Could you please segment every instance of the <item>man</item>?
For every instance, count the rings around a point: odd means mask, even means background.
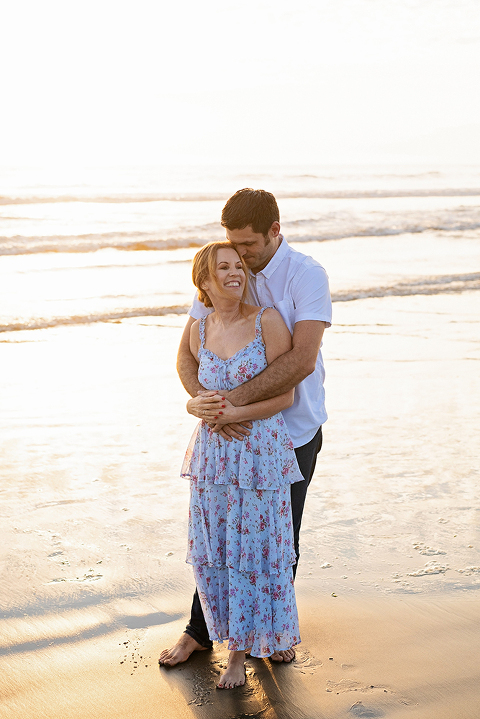
[[[256,377],[231,391],[221,391],[237,407],[276,396],[296,387],[294,405],[283,412],[304,481],[291,484],[293,526],[297,564],[299,556],[299,533],[307,489],[314,471],[317,456],[322,444],[322,425],[327,419],[324,403],[324,370],[320,349],[325,328],[331,325],[331,303],[327,276],[322,266],[310,257],[290,248],[280,233],[279,209],[272,193],[247,188],[237,192],[228,200],[222,212],[221,224],[226,230],[226,238],[238,250],[249,270],[249,300],[257,306],[276,306],[292,334],[292,350],[280,356]],[[172,666],[186,660],[192,652],[212,648],[197,592],[195,592],[189,625],[175,646],[162,652],[158,663]],[[177,367],[182,384],[192,397],[204,389],[198,381],[198,362],[190,352],[189,341],[191,324],[211,311],[196,299],[189,312],[190,316],[180,343]],[[249,434],[250,423],[213,427],[228,441],[240,441]],[[272,655],[271,660],[289,662],[296,656],[292,648]],[[295,576],[297,565],[292,570]]]

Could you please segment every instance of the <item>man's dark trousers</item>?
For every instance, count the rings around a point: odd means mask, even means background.
[[[299,557],[299,536],[301,523],[307,490],[315,469],[317,456],[322,446],[322,427],[320,427],[312,440],[305,445],[295,449],[298,464],[304,480],[291,485],[291,500],[295,550],[297,559],[296,563],[293,567],[293,574],[295,578]],[[212,642],[209,638],[208,632],[197,590],[196,589],[193,600],[190,621],[185,632],[197,641],[200,645],[208,648],[212,647]]]

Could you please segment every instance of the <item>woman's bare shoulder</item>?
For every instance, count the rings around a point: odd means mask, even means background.
[[[267,307],[264,311],[261,318],[262,323],[262,327],[269,329],[271,328],[273,329],[281,327],[286,327],[285,323],[280,313],[276,308],[272,307]]]
[[[266,354],[268,365],[280,355],[292,349],[292,337],[280,313],[275,308],[268,308],[264,310],[261,318],[262,328],[262,335],[266,350]]]
[[[200,324],[200,320],[197,319],[190,327],[190,349],[193,354],[196,355],[199,349],[200,345],[200,334],[199,330]]]
[[[190,335],[193,336],[199,336],[200,319],[196,319],[193,323],[190,328]]]

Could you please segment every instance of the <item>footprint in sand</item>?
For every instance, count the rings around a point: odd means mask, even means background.
[[[357,702],[351,707],[349,711],[353,716],[358,717],[363,719],[370,718],[377,718],[385,716],[385,714],[382,710],[374,708],[369,708],[364,706],[362,702]]]
[[[347,679],[343,679],[337,682],[332,680],[327,680],[326,685],[326,692],[334,692],[339,694],[351,691],[355,691],[366,692],[375,687],[370,687],[363,684],[354,680]],[[381,687],[381,689],[385,689],[387,691],[385,687]]]
[[[321,661],[317,659],[307,650],[303,650],[301,651],[297,649],[296,652],[296,657],[294,662],[293,667],[301,673],[308,674],[313,674],[317,669],[323,665]]]
[[[188,705],[192,705],[200,707],[206,704],[212,704],[211,698],[212,688],[216,682],[217,678],[217,673],[212,666],[206,666],[195,670],[192,679],[192,690],[195,697],[188,702]]]
[[[343,679],[337,682],[328,679],[326,686],[326,691],[340,694],[353,691],[373,695],[375,702],[378,706],[366,706],[362,701],[358,701],[350,708],[349,712],[357,717],[380,717],[385,716],[385,710],[391,710],[392,706],[399,707],[404,707],[415,703],[406,697],[399,697],[394,690],[385,685],[366,685],[356,681],[347,679]]]
[[[80,583],[97,581],[103,578],[103,574],[96,574],[94,570],[92,568],[82,576],[84,577],[66,578],[62,577],[53,579],[45,584],[50,584],[62,582]]]

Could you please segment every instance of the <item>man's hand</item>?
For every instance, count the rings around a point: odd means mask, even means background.
[[[227,441],[231,442],[233,439],[242,440],[250,435],[250,430],[253,425],[251,421],[246,421],[241,424],[237,423],[222,425],[211,423],[209,425],[213,431],[219,434]]]

